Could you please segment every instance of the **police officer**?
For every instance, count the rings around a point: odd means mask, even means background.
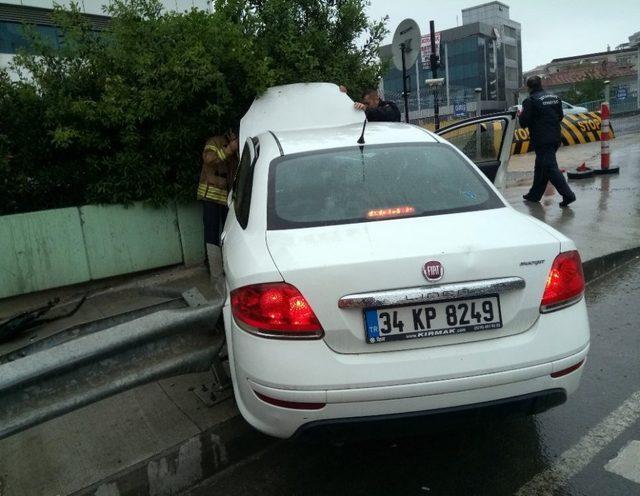
[[[400,122],[401,118],[400,112],[396,104],[390,101],[385,101],[381,99],[377,90],[372,88],[365,90],[362,98],[362,102],[355,102],[354,107],[359,110],[364,110],[368,121],[372,122],[376,121],[393,122]]]
[[[224,284],[220,235],[228,212],[227,201],[228,192],[232,185],[238,162],[238,140],[234,132],[230,131],[223,135],[213,136],[207,140],[202,155],[203,163],[197,193],[197,199],[203,201],[203,214],[204,234],[212,285],[220,295],[224,296]]]
[[[531,143],[536,154],[533,185],[530,190],[523,198],[528,201],[539,203],[549,180],[563,198],[560,206],[565,207],[576,200],[576,196],[570,188],[559,169],[556,158],[556,152],[561,142],[561,131],[560,124],[563,118],[563,113],[561,101],[559,97],[543,90],[541,78],[537,76],[530,76],[526,83],[531,95],[523,103],[523,108],[519,118],[521,128],[529,128]]]

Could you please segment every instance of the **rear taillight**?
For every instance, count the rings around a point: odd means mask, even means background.
[[[323,330],[315,314],[307,301],[297,288],[287,283],[266,283],[242,287],[231,292],[231,305],[234,318],[241,327],[249,332],[270,337],[291,338],[320,338],[323,334]]]
[[[585,284],[581,260],[578,251],[570,251],[559,254],[554,261],[548,277],[540,308],[541,313],[546,313],[561,309],[571,305],[580,300],[584,291]]]

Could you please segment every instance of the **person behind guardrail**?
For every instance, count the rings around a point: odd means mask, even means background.
[[[229,131],[224,135],[213,136],[207,140],[202,155],[203,164],[197,192],[197,199],[202,201],[204,233],[211,283],[220,296],[224,296],[225,291],[223,272],[221,244],[221,234],[228,210],[227,199],[238,164],[238,139],[234,131]]]
[[[380,122],[401,122],[401,114],[396,104],[391,101],[385,101],[381,99],[377,90],[372,88],[369,88],[363,93],[362,102],[355,102],[354,107],[359,110],[364,110],[367,120],[371,122],[377,121]]]
[[[519,121],[522,128],[529,128],[531,144],[536,154],[534,173],[534,180],[529,192],[522,197],[527,201],[540,202],[549,180],[563,198],[559,205],[564,208],[577,199],[559,169],[556,157],[556,153],[561,141],[561,128],[560,124],[564,117],[560,97],[545,91],[542,86],[542,79],[538,76],[530,76],[526,83],[531,95],[522,103],[522,111],[519,116]]]

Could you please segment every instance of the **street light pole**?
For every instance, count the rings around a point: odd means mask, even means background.
[[[431,48],[430,63],[432,74],[432,79],[438,79],[437,74],[438,63],[439,57],[436,53],[436,46],[435,29],[434,20],[430,20],[430,30]],[[439,130],[440,126],[439,112],[438,93],[437,85],[434,89],[434,119],[435,131]]]
[[[407,49],[405,43],[403,43],[400,45],[402,57],[402,66],[403,88],[403,93],[405,108],[405,122],[409,124],[409,117],[408,96],[407,79],[408,77],[406,71],[406,56],[405,54]]]
[[[636,91],[637,95],[637,110],[640,110],[640,41],[638,44],[637,63],[636,62],[637,75],[637,87]]]
[[[480,88],[475,88],[474,90],[476,98],[476,116],[480,118],[481,113],[481,109],[480,107],[481,103],[481,99],[482,89]]]
[[[482,131],[481,124],[476,124],[476,160],[480,159],[482,155],[482,142],[481,144],[482,136]],[[478,87],[474,89],[476,97],[476,116],[479,117],[481,116],[481,99],[482,89]]]

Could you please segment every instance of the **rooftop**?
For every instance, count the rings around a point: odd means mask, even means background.
[[[447,42],[479,34],[489,37],[494,37],[493,29],[491,25],[481,22],[475,22],[466,24],[441,31],[441,42]]]
[[[611,79],[636,75],[636,70],[634,66],[629,64],[610,63],[586,64],[543,76],[543,83],[545,87],[550,87],[574,84],[583,80],[589,75],[598,79]]]
[[[0,3],[0,20],[12,22],[55,26],[56,24],[52,15],[53,11],[49,8],[44,8],[21,5],[16,5]],[[99,29],[105,29],[110,20],[110,16],[82,13],[82,17],[90,21],[94,28]]]
[[[575,60],[606,55],[613,55],[617,53],[632,52],[638,51],[636,48],[627,48],[620,50],[608,51],[598,52],[586,54],[567,57],[559,58],[552,59],[551,63],[557,62],[561,62]]]
[[[491,1],[493,2],[488,2],[483,4],[477,5],[463,9],[462,8],[462,12],[469,11],[477,9],[491,5],[498,5],[506,8],[509,9],[509,6],[501,2],[497,1]]]

